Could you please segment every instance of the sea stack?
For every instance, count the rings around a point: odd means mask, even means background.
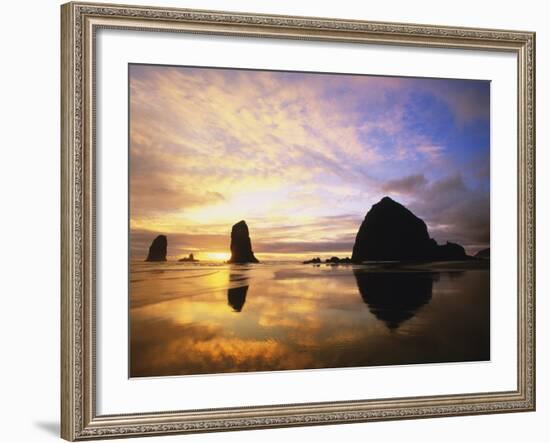
[[[167,237],[164,235],[158,235],[153,241],[149,249],[148,255],[146,259],[147,262],[159,262],[166,261],[167,247]]]
[[[194,254],[192,253],[190,253],[188,257],[184,257],[179,259],[178,262],[198,262],[199,260],[194,258]]]
[[[365,261],[422,261],[445,260],[464,260],[469,258],[466,254],[463,247],[454,243],[439,246],[434,239],[430,238],[425,222],[414,214],[404,206],[388,197],[384,197],[370,209],[361,225],[357,234],[353,250],[352,261],[358,263]]]
[[[256,259],[252,250],[251,241],[247,224],[244,220],[243,220],[233,225],[231,233],[231,242],[230,246],[231,252],[231,257],[228,263],[258,263],[260,262]]]

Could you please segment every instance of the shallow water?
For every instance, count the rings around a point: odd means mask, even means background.
[[[135,377],[257,371],[263,371],[488,360],[490,356],[489,270],[471,263],[438,263],[418,265],[380,264],[320,266],[291,263],[267,263],[252,265],[234,265],[214,263],[143,263],[133,262],[130,280],[130,376]]]

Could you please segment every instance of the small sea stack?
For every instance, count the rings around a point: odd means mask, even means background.
[[[310,260],[308,260],[301,262],[304,264],[320,264],[322,262],[320,257],[317,257]]]
[[[239,264],[250,263],[259,263],[252,250],[251,241],[248,227],[245,221],[241,220],[232,227],[231,236],[231,242],[230,246],[231,252],[231,256],[228,263],[235,263]]]
[[[167,249],[167,237],[164,235],[158,235],[153,241],[150,247],[146,260],[148,262],[161,262],[166,261]]]
[[[193,253],[190,253],[188,257],[184,257],[179,259],[178,262],[198,262],[199,260],[195,258]]]
[[[327,259],[326,258],[325,263],[330,264],[351,264],[352,262],[352,260],[348,257],[342,258],[336,257],[338,256],[334,256],[329,259]]]
[[[338,256],[334,256],[329,259],[325,259],[324,263],[319,256],[310,260],[303,261],[302,263],[305,264],[319,264],[323,263],[328,264],[351,264],[352,260],[348,257],[342,258],[336,257]]]

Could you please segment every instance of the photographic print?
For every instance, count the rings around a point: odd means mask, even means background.
[[[144,377],[482,361],[490,360],[490,82],[485,80],[446,79],[135,64],[129,64],[129,347],[130,377]]]

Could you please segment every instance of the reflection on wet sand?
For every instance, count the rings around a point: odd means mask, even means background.
[[[421,269],[403,272],[398,269],[381,269],[367,266],[328,266],[312,267],[292,264],[225,265],[202,263],[200,265],[174,264],[132,264],[130,302],[130,373],[132,377],[367,366],[379,365],[488,360],[489,356],[489,271],[481,269],[462,269],[460,274],[447,269],[438,269],[437,274]]]
[[[234,272],[230,272],[229,277],[229,286],[227,293],[228,305],[232,307],[234,312],[241,312],[246,300],[246,297],[249,286],[247,277],[240,274]],[[240,286],[233,287],[234,284],[239,284]]]
[[[362,269],[355,269],[354,274],[361,297],[375,316],[386,324],[389,329],[397,329],[403,322],[412,318],[419,309],[431,300],[433,281],[438,278],[438,274],[419,272],[366,272]]]

